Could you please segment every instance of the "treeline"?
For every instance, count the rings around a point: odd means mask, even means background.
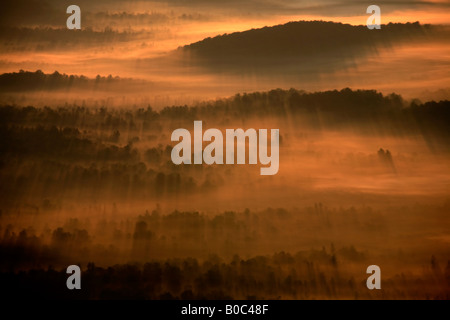
[[[179,299],[189,300],[198,299],[330,299],[448,299],[450,294],[450,260],[444,270],[439,269],[433,257],[421,275],[383,277],[383,290],[367,290],[365,278],[347,271],[337,260],[338,255],[324,248],[322,251],[299,252],[293,255],[283,252],[276,253],[271,256],[258,256],[248,259],[241,259],[238,255],[230,262],[224,262],[215,255],[202,263],[193,258],[150,262],[143,264],[121,264],[108,267],[99,267],[92,263],[87,264],[82,273],[82,290],[68,290],[65,286],[68,275],[64,269],[59,271],[49,267],[45,269],[34,269],[23,272],[0,272],[0,278],[5,298],[12,299],[144,299],[160,299],[164,300]]]
[[[102,28],[102,30],[95,30],[89,27],[83,27],[83,29],[75,32],[64,27],[12,27],[10,24],[2,27],[0,34],[0,42],[4,51],[28,51],[63,50],[72,50],[77,47],[96,47],[108,45],[112,42],[122,42],[140,39],[147,39],[152,36],[152,32],[138,31],[119,31],[115,30],[110,27]]]
[[[0,225],[0,252],[3,258],[0,262],[0,270],[22,270],[49,265],[62,266],[68,261],[83,263],[91,261],[104,265],[134,261],[142,263],[157,259],[195,257],[203,260],[213,253],[220,252],[221,258],[230,259],[235,253],[243,256],[264,255],[280,251],[296,252],[303,249],[316,248],[335,242],[340,248],[330,250],[338,257],[337,262],[365,263],[381,252],[389,259],[407,259],[413,265],[431,251],[420,248],[413,242],[401,246],[403,253],[389,247],[389,243],[400,237],[409,237],[419,226],[424,234],[431,234],[448,212],[448,207],[436,206],[402,208],[394,207],[384,213],[368,207],[331,208],[319,203],[307,208],[286,210],[282,208],[261,210],[227,211],[215,215],[194,211],[174,211],[166,214],[156,210],[137,216],[122,206],[114,203],[106,209],[104,205],[94,205],[83,210],[88,217],[69,218],[53,225],[23,227],[10,224]],[[24,205],[1,215],[5,222],[15,214],[35,219],[44,219],[63,212],[67,206],[46,199],[38,206],[28,208]],[[329,262],[336,259],[329,256],[314,256],[317,262]],[[439,255],[447,255],[443,248],[437,247],[430,252]],[[403,230],[391,229],[392,223],[401,223]],[[404,257],[409,250],[414,250],[414,254]],[[335,237],[344,233],[346,238]],[[379,247],[373,248],[374,243],[380,243]],[[354,249],[356,238],[358,250]]]
[[[446,100],[437,102],[431,101],[423,103],[417,100],[408,103],[398,94],[385,95],[374,90],[353,90],[345,87],[345,89],[310,93],[294,89],[287,90],[277,89],[271,91],[237,94],[229,98],[197,103],[191,106],[168,106],[159,111],[155,111],[151,107],[121,110],[80,106],[70,106],[55,108],[43,108],[7,106],[0,106],[0,123],[6,125],[17,123],[36,123],[60,126],[96,126],[96,128],[131,129],[154,129],[158,132],[167,120],[182,120],[191,121],[200,119],[221,117],[231,120],[244,117],[250,118],[308,116],[313,120],[321,117],[321,125],[339,125],[377,123],[384,122],[398,124],[402,127],[425,128],[431,131],[445,126],[450,118],[450,102]],[[55,82],[63,86],[73,82],[98,82],[121,81],[117,78],[98,76],[95,80],[82,77],[62,75],[56,72],[50,76],[39,71],[8,74],[0,75],[0,84],[14,86],[20,83],[47,83]]]
[[[41,160],[34,155],[22,160],[11,158],[4,159],[0,162],[1,166],[0,176],[3,181],[0,185],[1,194],[0,198],[4,206],[12,205],[17,201],[25,201],[33,199],[52,198],[93,200],[105,198],[114,198],[122,200],[143,199],[149,200],[174,195],[187,195],[201,191],[212,191],[217,187],[223,184],[223,179],[217,178],[221,174],[208,171],[208,175],[204,175],[201,171],[196,175],[186,170],[177,170],[171,166],[161,167],[152,163],[152,165],[137,161],[131,162],[112,158],[116,154],[119,158],[132,156],[127,148],[121,151],[119,150],[115,153],[113,149],[105,149],[103,154],[98,154],[101,158],[89,161],[79,162],[80,155],[74,156],[72,160],[52,159],[50,155]]]
[[[8,127],[0,126],[0,134],[2,137],[2,142],[0,145],[0,151],[4,154],[13,154],[25,156],[42,156],[56,160],[60,158],[70,159],[74,161],[83,160],[114,161],[130,161],[138,159],[138,152],[130,143],[122,147],[112,144],[108,145],[100,141],[84,137],[78,129],[69,127],[59,128],[52,126],[46,127],[39,125],[35,127],[26,127],[14,126]],[[115,137],[113,132],[109,140],[114,141]]]
[[[106,77],[98,75],[97,77],[93,79],[82,75],[81,76],[62,74],[57,71],[51,74],[46,74],[39,70],[33,72],[21,70],[18,72],[0,74],[0,92],[30,91],[41,90],[55,90],[75,88],[85,88],[95,89],[96,86],[102,84],[102,85],[115,83],[119,83],[127,81],[131,81],[131,79],[124,79],[110,75]]]
[[[355,90],[347,89],[309,93],[294,89],[286,90],[278,89],[269,91],[239,94],[229,98],[197,103],[191,106],[168,106],[157,112],[151,108],[122,109],[92,108],[74,105],[56,108],[44,108],[8,106],[0,106],[0,149],[5,154],[11,153],[20,154],[40,152],[58,155],[71,155],[82,158],[88,154],[99,159],[132,159],[133,143],[150,142],[150,147],[146,150],[138,150],[141,155],[140,160],[148,160],[153,163],[166,160],[162,155],[168,150],[166,146],[170,141],[170,133],[175,129],[181,127],[190,128],[194,120],[202,119],[215,126],[242,126],[242,121],[268,119],[298,123],[301,130],[353,129],[361,133],[368,133],[396,135],[422,135],[431,143],[438,144],[445,149],[450,147],[450,100],[422,102],[418,101],[407,102],[398,94],[384,95],[374,90]],[[53,82],[63,86],[70,83],[96,83],[122,81],[109,77],[99,77],[95,80],[55,73],[51,75],[46,75],[40,72],[22,72],[0,76],[0,81],[13,87],[15,82],[34,83],[36,87]],[[7,82],[8,76],[16,81]]]
[[[378,218],[382,219],[382,215],[370,208],[329,208],[317,203],[315,207],[293,210],[267,208],[266,210],[256,211],[246,210],[242,212],[228,211],[215,215],[210,215],[194,211],[174,211],[165,215],[157,210],[133,217],[124,217],[119,206],[114,205],[112,211],[107,214],[110,219],[97,219],[94,225],[89,219],[71,218],[51,228],[47,227],[42,230],[33,226],[24,229],[11,225],[0,225],[0,253],[4,258],[0,263],[0,270],[19,269],[27,269],[49,264],[58,266],[71,259],[84,264],[92,259],[101,264],[109,263],[111,259],[117,263],[121,261],[132,261],[145,262],[153,259],[179,257],[196,257],[204,259],[213,252],[221,252],[221,258],[229,258],[234,255],[265,254],[281,250],[298,251],[299,247],[315,247],[317,240],[313,233],[326,232],[338,229],[354,233],[352,229],[356,224],[361,235],[371,235],[378,239],[377,234],[386,234],[385,221],[374,222]],[[29,215],[44,218],[48,215],[61,209],[60,205],[45,199],[40,206],[29,208]],[[356,251],[352,245],[347,245],[336,251],[340,257],[348,261],[359,262],[366,260],[367,253]],[[101,209],[95,208],[97,216],[101,214]],[[432,211],[432,215],[439,214]]]

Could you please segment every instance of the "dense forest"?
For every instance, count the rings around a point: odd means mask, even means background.
[[[343,268],[339,266],[335,255],[325,249],[321,251],[299,252],[293,255],[283,252],[268,256],[259,256],[249,259],[240,259],[237,255],[230,263],[225,263],[214,257],[201,263],[192,258],[135,264],[115,265],[107,268],[99,267],[92,263],[88,264],[83,274],[82,290],[67,290],[64,285],[67,278],[66,270],[44,269],[34,269],[16,274],[1,271],[0,276],[4,289],[8,289],[8,298],[53,299],[121,299],[159,299],[163,300],[182,299],[186,300],[205,299],[229,300],[236,299],[371,299],[424,299],[449,300],[450,262],[443,269],[433,256],[427,269],[420,277],[402,274],[385,280],[386,286],[380,291],[366,289],[364,279],[357,279],[349,274],[343,275]],[[342,252],[359,254],[354,248],[344,248]]]
[[[5,106],[0,107],[0,142],[2,180],[10,183],[1,183],[2,199],[9,202],[28,193],[34,193],[44,197],[67,195],[82,197],[91,195],[108,196],[117,192],[119,197],[157,198],[163,195],[183,194],[211,190],[223,184],[226,175],[225,168],[175,166],[171,161],[170,156],[173,144],[170,140],[171,131],[179,127],[191,128],[194,120],[206,119],[209,126],[228,127],[234,124],[243,125],[240,119],[246,119],[246,123],[259,122],[267,118],[276,119],[277,125],[291,121],[299,123],[297,129],[281,130],[282,146],[281,153],[286,153],[295,136],[304,134],[305,130],[321,131],[328,130],[343,130],[350,127],[355,133],[366,135],[387,135],[399,137],[423,135],[431,151],[449,151],[450,101],[420,103],[416,100],[409,104],[396,94],[385,96],[375,91],[353,91],[349,89],[312,93],[281,89],[270,91],[236,95],[228,99],[206,102],[191,106],[171,106],[155,112],[152,108],[129,110],[68,106],[57,108],[44,108]],[[59,74],[47,75],[20,72],[9,76],[18,80],[9,82],[11,87],[14,83],[23,83],[26,76],[37,85],[56,82],[63,86],[70,82],[71,77]],[[117,81],[109,78],[98,78],[100,82]],[[88,81],[81,77],[73,78],[73,82]],[[34,190],[35,181],[40,181],[40,190]],[[61,183],[67,187],[60,188]]]
[[[423,103],[417,100],[410,102],[404,101],[400,95],[394,93],[385,96],[381,93],[374,90],[354,90],[346,89],[311,93],[294,89],[286,90],[278,89],[269,91],[238,94],[227,99],[218,99],[214,101],[200,102],[190,106],[168,106],[156,113],[152,108],[120,111],[114,110],[106,110],[100,106],[97,111],[82,106],[70,105],[53,109],[36,109],[31,106],[14,110],[14,106],[2,105],[2,122],[17,121],[34,118],[50,122],[57,121],[56,125],[78,125],[78,123],[67,123],[67,114],[71,114],[76,119],[83,117],[91,117],[97,121],[104,121],[102,117],[119,124],[128,123],[124,118],[136,117],[135,122],[148,126],[152,121],[188,118],[193,121],[197,117],[223,116],[227,117],[240,116],[260,117],[271,116],[283,117],[301,115],[310,117],[320,115],[329,116],[324,126],[365,122],[394,121],[399,127],[426,126],[426,130],[434,130],[436,126],[430,126],[430,121],[437,125],[439,129],[444,129],[443,123],[448,123],[449,115],[448,101],[431,101]],[[94,87],[111,83],[119,84],[129,82],[140,83],[136,80],[109,76],[107,77],[98,76],[94,79],[88,77],[63,74],[56,71],[51,74],[45,74],[41,71],[31,72],[22,70],[16,73],[7,73],[0,75],[0,90],[8,92],[21,91],[68,89],[80,87]]]
[[[450,101],[407,101],[397,94],[384,95],[374,90],[346,89],[311,93],[294,89],[236,94],[228,98],[162,108],[111,108],[67,104],[58,108],[9,105],[0,106],[0,256],[0,278],[10,297],[39,294],[43,298],[240,299],[310,299],[323,298],[368,299],[447,299],[450,292],[448,237],[448,187],[445,169],[448,164]],[[250,166],[174,165],[169,157],[174,144],[169,137],[176,127],[192,130],[193,120],[203,119],[205,128],[280,128],[280,173],[264,179]],[[70,84],[71,75],[20,72],[2,75],[1,80],[18,87],[27,78],[39,88],[49,82],[62,88]],[[371,292],[365,288],[366,266],[375,263],[383,267],[383,292]],[[65,289],[65,267],[76,263],[82,267],[82,292],[72,292]],[[119,81],[127,80],[100,77],[96,80],[74,77],[74,83]]]
[[[1,229],[0,252],[3,258],[0,264],[0,276],[4,291],[11,297],[21,297],[70,299],[297,299],[449,299],[450,290],[450,261],[443,260],[446,251],[435,247],[430,253],[411,241],[404,243],[396,237],[409,238],[419,224],[423,233],[430,234],[449,209],[449,203],[443,206],[411,207],[399,215],[398,208],[391,208],[390,212],[377,212],[369,208],[329,208],[318,202],[312,207],[290,212],[283,209],[269,209],[259,212],[226,212],[213,216],[190,212],[173,212],[164,216],[157,209],[136,218],[101,220],[94,226],[91,219],[69,219],[62,226],[39,233],[32,227],[15,232],[12,225]],[[368,291],[365,286],[365,268],[375,260],[385,271],[382,291]],[[81,291],[70,291],[65,288],[66,273],[63,266],[71,261],[81,266],[83,270]],[[380,240],[386,243],[374,249],[371,244]],[[395,250],[388,245],[393,243],[401,249]],[[396,230],[395,225],[403,225],[403,231]],[[428,213],[427,219],[423,217],[423,209]],[[48,208],[40,215],[44,215],[52,208]],[[357,240],[356,248],[351,242]]]

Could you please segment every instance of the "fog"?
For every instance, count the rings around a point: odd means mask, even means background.
[[[255,11],[255,1],[109,1],[78,1],[82,9],[82,30],[67,30],[65,24],[67,2],[24,0],[6,3],[0,13],[0,280],[8,298],[117,299],[448,299],[450,294],[450,112],[448,3],[438,2],[383,2],[382,30],[367,30],[365,9],[353,1],[259,1]],[[194,121],[202,121],[203,129],[280,129],[279,170],[275,175],[261,176],[259,164],[174,164],[170,155],[177,141],[170,141],[173,130],[185,128],[193,135]],[[83,290],[65,290],[66,267],[75,264],[82,268]],[[375,264],[382,268],[382,290],[367,290],[367,266]]]
[[[207,290],[193,289],[194,278],[215,271],[220,278],[237,263],[241,265],[238,272],[254,259],[261,259],[252,277],[266,277],[262,268],[274,268],[280,263],[296,264],[298,273],[311,262],[316,266],[310,282],[320,273],[333,274],[325,282],[305,296],[307,291],[279,287],[282,298],[357,298],[368,294],[362,289],[364,274],[356,272],[372,260],[383,266],[384,277],[404,291],[386,290],[384,298],[439,296],[448,292],[448,286],[431,284],[445,276],[436,263],[444,264],[449,257],[448,194],[450,180],[448,138],[448,102],[413,105],[394,95],[385,97],[373,91],[353,91],[347,90],[310,94],[293,90],[262,92],[186,107],[169,107],[157,112],[150,109],[112,109],[72,106],[56,109],[2,107],[2,207],[0,223],[2,238],[2,270],[26,270],[50,265],[58,269],[75,262],[93,273],[93,268],[126,265],[141,274],[143,262],[163,261],[177,270],[190,261],[200,265],[190,281],[187,271],[175,286],[163,276],[162,287],[146,293],[162,299],[165,292],[175,297],[190,289],[195,297],[216,297],[212,291],[214,280],[206,280]],[[169,155],[175,143],[170,141],[170,133],[177,128],[193,129],[193,119],[203,118],[203,127],[224,130],[228,128],[280,128],[280,170],[275,176],[260,176],[259,165],[173,165]],[[236,291],[219,290],[224,296],[273,298],[270,292],[251,287],[238,286]],[[275,279],[300,279],[286,271],[276,271]],[[347,282],[335,292],[326,291],[330,281]],[[410,280],[420,278],[425,282],[419,295]],[[398,282],[399,271],[409,274],[408,282]],[[101,284],[98,292],[106,291],[107,285]],[[278,262],[278,254],[283,255],[285,262]],[[358,108],[363,100],[366,108]],[[348,279],[357,283],[349,286]]]

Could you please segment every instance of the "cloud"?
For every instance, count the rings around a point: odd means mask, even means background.
[[[224,11],[235,11],[244,15],[252,14],[256,15],[265,14],[275,15],[278,14],[282,15],[305,14],[324,16],[352,16],[365,15],[367,7],[374,3],[369,1],[364,2],[353,0],[341,0],[337,1],[331,0],[302,1],[294,0],[219,0],[215,1],[207,0],[157,0],[155,1],[165,3],[170,6],[181,6],[214,9]],[[375,3],[379,5],[384,13],[388,13],[396,11],[413,9],[420,10],[434,10],[438,11],[450,8],[450,3],[446,2],[395,0],[397,1],[380,0]]]

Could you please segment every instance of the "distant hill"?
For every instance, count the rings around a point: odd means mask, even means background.
[[[328,68],[349,62],[358,57],[373,53],[381,46],[391,46],[400,41],[409,41],[424,37],[432,31],[433,26],[414,23],[383,25],[380,30],[370,30],[365,26],[354,26],[340,23],[317,21],[298,21],[280,25],[222,35],[210,38],[179,48],[177,52],[183,56],[186,63],[216,69],[228,70],[236,68],[268,70],[294,64],[305,70],[321,68]]]
[[[17,72],[0,74],[0,92],[15,92],[28,91],[43,90],[48,91],[74,88],[87,89],[94,89],[98,87],[104,89],[106,89],[112,86],[117,86],[127,82],[127,83],[138,82],[137,80],[109,76],[105,77],[99,75],[95,78],[91,78],[81,75],[69,75],[60,73],[57,71],[51,74],[46,74],[39,70],[34,72],[21,70]]]

